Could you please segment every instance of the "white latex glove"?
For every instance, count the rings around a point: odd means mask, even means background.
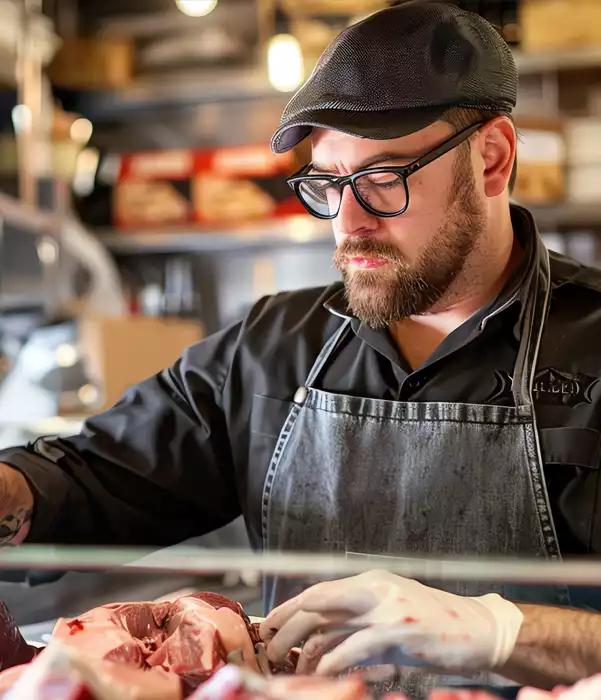
[[[437,669],[455,672],[468,672],[490,670],[502,666],[512,654],[524,616],[515,605],[495,594],[474,598],[459,596],[434,589],[385,571],[373,570],[351,578],[317,584],[272,611],[260,627],[260,634],[267,644],[268,657],[273,661],[282,661],[293,647],[305,642],[299,663],[298,672],[305,673],[313,670],[322,675],[339,673],[375,657],[393,653],[385,662],[403,665],[399,658],[407,655]],[[359,627],[359,631],[351,633],[332,632],[347,627]]]

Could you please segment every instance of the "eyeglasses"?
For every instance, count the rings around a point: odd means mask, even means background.
[[[349,184],[358,202],[366,211],[379,217],[393,217],[403,214],[409,206],[409,192],[407,184],[408,177],[461,144],[484,125],[486,121],[481,121],[462,130],[422,156],[403,166],[384,166],[363,169],[348,176],[339,176],[324,174],[308,174],[313,164],[308,164],[286,181],[309,213],[321,219],[335,219],[339,212],[344,188]]]

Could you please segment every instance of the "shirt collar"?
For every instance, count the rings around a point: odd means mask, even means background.
[[[480,319],[480,330],[483,330],[490,319],[517,303],[523,304],[530,292],[533,279],[538,268],[543,243],[531,213],[523,207],[512,204],[510,210],[513,229],[525,252],[522,263],[511,276],[501,293],[486,307],[477,314]],[[324,302],[325,309],[342,318],[349,319],[359,322],[353,315],[348,305],[344,288],[340,287]]]

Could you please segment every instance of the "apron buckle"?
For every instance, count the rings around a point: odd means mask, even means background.
[[[296,391],[294,395],[294,403],[301,405],[305,402],[308,394],[308,388],[304,387],[299,387]]]

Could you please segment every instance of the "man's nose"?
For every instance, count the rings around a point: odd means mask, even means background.
[[[346,235],[367,235],[376,230],[378,223],[378,217],[365,210],[358,202],[350,186],[343,188],[342,198],[339,211],[335,221],[335,227],[339,233]]]

